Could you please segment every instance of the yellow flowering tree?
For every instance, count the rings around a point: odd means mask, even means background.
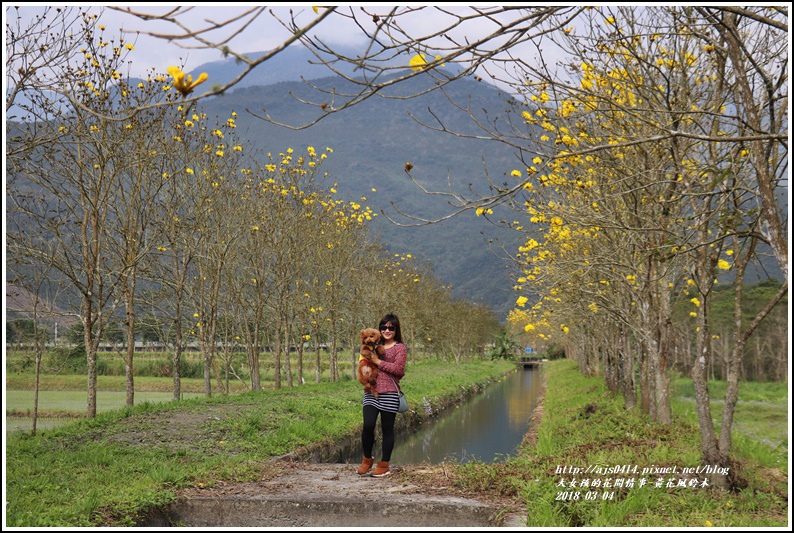
[[[726,58],[683,31],[673,35],[643,31],[676,11],[651,11],[653,22],[626,8],[609,17],[593,9],[588,40],[572,32],[570,40],[560,40],[577,60],[569,71],[579,82],[562,84],[540,72],[537,83],[527,84],[523,122],[541,131],[531,146],[544,155],[527,170],[533,177],[527,202],[529,218],[549,223],[542,247],[528,240],[527,249],[540,249],[532,255],[532,265],[563,261],[565,247],[559,236],[582,229],[599,233],[594,247],[581,242],[572,248],[585,268],[576,268],[574,260],[565,269],[544,267],[544,290],[564,290],[573,302],[589,301],[598,314],[614,315],[616,328],[617,347],[634,337],[638,341],[642,404],[654,419],[669,420],[666,377],[671,352],[684,348],[671,330],[672,303],[681,292],[684,277],[695,278],[697,334],[694,368],[704,458],[726,464],[732,406],[723,413],[723,434],[716,446],[703,370],[710,356],[709,301],[718,272],[731,266],[722,253],[729,239],[749,253],[755,248],[751,228],[764,220],[777,227],[776,216],[744,208],[749,203],[764,203],[764,190],[780,178],[763,177],[746,167],[747,154],[740,141],[724,142],[730,132],[741,139],[743,129],[725,109],[725,101],[734,98],[726,78]],[[565,288],[559,283],[579,271],[598,275],[589,283],[604,285],[598,300],[580,294],[589,284],[579,279]],[[593,350],[583,339],[597,337],[592,331],[567,346],[585,355]],[[611,371],[610,350],[604,349],[604,366],[608,385]],[[768,130],[761,141],[776,144],[776,131]],[[521,275],[525,280],[538,271],[527,268]],[[736,373],[728,398],[735,400]],[[762,55],[767,66],[775,65],[774,57]],[[693,27],[671,18],[670,26]],[[712,30],[699,27],[698,34],[706,38]],[[737,334],[739,339],[752,332],[753,325]],[[739,359],[742,348],[740,340],[733,359]],[[736,290],[741,291],[742,279],[737,277]],[[569,323],[565,313],[553,314]],[[555,232],[554,216],[562,221]],[[780,291],[769,304],[780,300]]]
[[[55,34],[34,32],[13,44],[38,50],[38,55],[24,57],[28,69],[16,67],[18,95],[24,93],[26,100],[23,104],[10,93],[7,105],[22,106],[28,117],[16,125],[14,138],[9,139],[6,152],[12,155],[9,167],[10,218],[15,221],[7,235],[15,244],[15,253],[26,253],[46,259],[59,274],[52,277],[62,288],[68,285],[79,304],[68,306],[83,326],[88,373],[87,417],[96,416],[96,363],[101,340],[111,321],[124,319],[127,327],[126,374],[127,405],[134,403],[133,347],[137,277],[152,244],[144,236],[151,220],[154,194],[163,182],[156,171],[165,153],[160,137],[154,133],[163,127],[166,110],[143,112],[126,121],[131,108],[143,101],[157,103],[162,99],[159,92],[149,87],[132,87],[123,70],[135,47],[121,38],[108,35],[93,16],[82,13],[70,22],[75,11],[67,10],[56,16],[66,34],[58,41]],[[34,206],[30,201],[30,186],[41,191],[41,201]],[[57,83],[72,99],[59,98],[52,85]],[[28,239],[39,231],[48,238],[37,243]],[[78,24],[82,31],[72,33]],[[37,19],[43,26],[46,19]]]

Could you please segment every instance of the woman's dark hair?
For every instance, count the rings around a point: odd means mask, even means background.
[[[380,330],[385,324],[390,323],[395,327],[395,333],[394,338],[397,343],[402,343],[401,330],[399,318],[394,313],[388,313],[380,320],[378,329]]]

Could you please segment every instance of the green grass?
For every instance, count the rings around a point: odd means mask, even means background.
[[[739,388],[739,399],[735,409],[732,429],[733,449],[738,453],[753,457],[766,467],[779,468],[788,462],[790,413],[789,409],[788,384],[776,382],[741,382]],[[678,378],[671,383],[672,405],[676,413],[692,425],[698,425],[694,399],[694,388],[691,378]],[[717,433],[721,427],[726,383],[722,381],[712,381],[708,383],[712,417]]]
[[[68,390],[44,390],[39,392],[39,403],[38,407],[40,416],[66,418],[84,416],[87,402],[87,395],[86,391]],[[6,390],[6,416],[32,416],[33,399],[34,391]],[[97,391],[97,413],[105,412],[123,408],[126,403],[126,391]],[[173,393],[165,392],[136,392],[134,397],[136,403],[150,402],[159,403],[173,400]],[[201,396],[201,393],[193,392],[184,392],[182,398],[187,399]]]
[[[33,435],[15,433],[7,437],[6,471],[7,485],[6,525],[18,527],[60,526],[65,527],[134,525],[149,509],[167,504],[181,487],[199,485],[210,486],[218,481],[252,481],[262,479],[267,459],[320,443],[332,444],[360,432],[360,384],[348,380],[335,383],[308,384],[298,387],[139,405],[98,414],[95,419],[84,419]],[[514,367],[513,363],[484,361],[457,364],[411,364],[403,387],[414,410],[443,405],[445,397],[465,395],[476,386],[486,386]]]
[[[149,510],[169,503],[181,487],[211,486],[221,481],[256,481],[268,475],[267,459],[319,443],[332,443],[356,433],[360,425],[360,390],[355,382],[347,381],[160,403],[149,403],[99,414],[96,419],[81,420],[56,429],[7,438],[7,526],[30,527],[132,526]],[[581,376],[574,361],[546,362],[543,371],[547,385],[536,445],[525,445],[518,456],[496,464],[469,463],[445,466],[444,479],[467,491],[519,501],[531,527],[579,527],[786,527],[788,517],[788,437],[780,418],[788,416],[788,389],[777,384],[742,384],[736,416],[732,459],[742,487],[733,492],[701,487],[655,487],[656,476],[646,474],[648,485],[639,487],[639,475],[620,475],[636,478],[633,488],[579,489],[579,500],[557,500],[560,489],[558,467],[636,465],[639,469],[651,467],[697,467],[702,461],[693,401],[687,398],[687,380],[676,380],[673,401],[674,421],[669,425],[654,424],[638,410],[625,412],[622,399],[607,392],[602,379]],[[514,367],[511,363],[486,361],[457,364],[421,363],[409,366],[404,388],[415,416],[440,409],[449,399],[464,396]],[[585,417],[584,406],[594,404],[595,412]],[[720,383],[710,385],[713,395],[720,390]],[[716,418],[719,404],[717,396],[712,407]],[[617,477],[604,474],[587,477],[603,479]],[[598,495],[596,500],[585,499],[586,492]]]
[[[748,446],[753,441],[735,430],[734,466],[745,487],[733,492],[707,487],[656,487],[657,475],[562,474],[558,467],[616,466],[621,465],[637,466],[640,470],[651,467],[696,467],[701,464],[700,444],[696,421],[678,411],[678,407],[692,404],[684,399],[674,401],[674,422],[667,426],[651,422],[637,410],[625,412],[622,398],[609,394],[600,378],[588,378],[580,374],[575,361],[553,361],[544,366],[547,382],[543,416],[536,447],[525,447],[520,456],[502,465],[467,464],[458,466],[457,483],[462,487],[478,487],[485,480],[504,496],[518,497],[525,503],[529,527],[702,527],[706,526],[777,527],[787,525],[788,505],[788,468],[781,451],[788,455],[788,449],[775,451],[765,445]],[[635,479],[633,488],[580,488],[560,487],[560,481],[617,478]],[[779,408],[788,392],[775,384],[767,391],[757,384],[750,386],[752,403],[763,397]],[[740,426],[753,417],[754,409],[736,411]],[[558,500],[558,493],[567,491],[578,495],[578,499]],[[593,414],[585,417],[583,409],[588,403],[597,406]],[[645,477],[649,484],[639,487],[640,477]],[[597,496],[594,500],[587,499],[588,494]]]
[[[40,379],[40,390],[86,390],[86,375],[69,374],[67,375],[42,375]],[[164,392],[173,391],[173,381],[169,378],[141,376],[136,376],[134,380],[136,392]],[[27,373],[22,374],[6,374],[6,390],[32,390],[34,386],[34,375]],[[126,386],[126,378],[122,376],[97,376],[97,391],[124,391]],[[188,379],[181,378],[181,390],[187,392],[202,392],[204,388],[203,379],[192,378]],[[242,392],[247,389],[241,382],[234,380],[229,382],[232,392]],[[217,393],[215,378],[212,382],[213,391]],[[264,380],[263,386],[269,385],[272,381]]]

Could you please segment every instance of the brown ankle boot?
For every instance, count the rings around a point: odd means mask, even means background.
[[[365,475],[368,473],[374,462],[374,458],[368,458],[364,457],[362,462],[360,466],[358,467],[357,472],[360,475]]]
[[[389,461],[379,461],[376,466],[375,470],[373,470],[372,475],[374,477],[384,477],[388,476],[392,473],[389,468]]]

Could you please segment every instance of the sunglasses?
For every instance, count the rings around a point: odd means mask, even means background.
[[[380,330],[383,331],[396,331],[396,327],[395,326],[383,325],[384,326],[380,326]]]

